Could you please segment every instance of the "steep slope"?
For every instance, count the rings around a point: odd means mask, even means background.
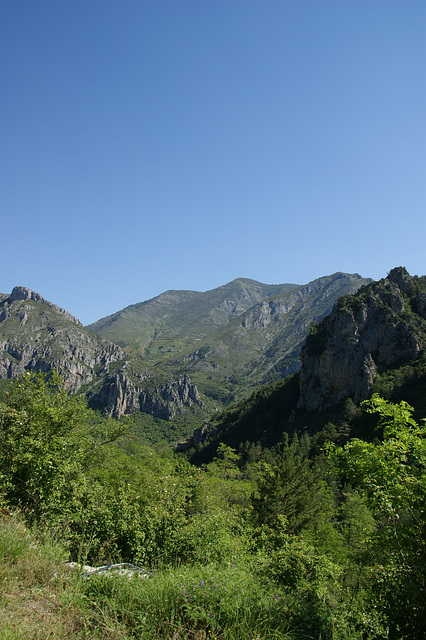
[[[190,440],[178,444],[180,450],[197,447],[193,460],[204,462],[211,460],[216,454],[218,443],[223,442],[236,448],[259,442],[263,446],[270,446],[280,441],[284,433],[310,432],[320,445],[329,439],[345,440],[353,433],[368,439],[374,436],[374,418],[362,413],[357,404],[377,392],[393,402],[405,400],[413,404],[419,420],[426,417],[426,277],[410,276],[404,267],[399,267],[392,270],[386,278],[362,287],[358,292],[339,298],[332,310],[318,325],[312,327],[302,351],[300,372],[274,384],[262,386],[249,397],[210,418],[202,428],[196,430]]]
[[[168,376],[158,374],[154,377],[137,367],[130,365],[120,347],[85,329],[78,320],[65,310],[46,300],[39,294],[24,287],[15,287],[10,295],[0,294],[0,378],[12,378],[27,370],[47,372],[55,368],[63,377],[70,391],[85,393],[91,406],[98,408],[115,417],[141,411],[169,421],[177,414],[204,408],[195,386],[187,375]]]
[[[240,279],[208,292],[170,291],[144,303],[130,307],[93,325],[99,335],[92,334],[67,312],[24,287],[16,287],[10,296],[0,295],[0,377],[12,377],[26,369],[49,371],[53,366],[64,376],[70,389],[86,393],[92,406],[102,409],[114,417],[141,411],[166,420],[171,420],[178,415],[191,415],[193,419],[200,419],[264,383],[279,379],[299,369],[300,350],[312,322],[320,322],[340,296],[357,290],[368,281],[357,274],[336,273],[316,280],[306,285],[266,285],[252,280]],[[301,408],[307,409],[311,406],[303,398],[316,397],[312,390],[317,383],[313,382],[305,394],[301,391]],[[126,349],[121,348],[103,339],[104,335],[114,335]],[[419,293],[416,299],[417,306],[425,305]]]
[[[218,328],[227,324],[257,303],[276,295],[298,288],[296,284],[267,285],[253,280],[241,278],[207,292],[185,291],[167,291],[150,300],[130,306],[87,327],[91,331],[97,333],[124,347],[129,347],[147,355],[161,356],[159,347],[178,349],[184,348],[188,344],[204,338]]]
[[[310,283],[279,294],[255,304],[224,327],[213,333],[181,361],[187,370],[213,373],[218,377],[231,377],[258,384],[275,380],[295,372],[300,368],[300,352],[312,321],[319,322],[329,312],[338,297],[355,291],[370,281],[356,274],[337,273],[315,280]]]
[[[180,388],[186,375],[191,374],[190,384],[195,384],[197,392],[190,403],[191,410],[219,409],[250,389],[264,382],[278,379],[299,369],[300,350],[312,320],[321,320],[339,296],[354,291],[369,281],[356,274],[337,273],[316,280],[304,286],[291,284],[271,285],[240,278],[216,289],[202,293],[191,291],[168,291],[153,299],[127,308],[88,327],[103,336],[114,340],[125,348],[127,361],[126,366],[108,378],[106,386],[92,393],[92,402],[101,406],[106,404],[111,415],[140,410],[171,419],[175,415],[177,404],[168,402],[173,384]],[[182,388],[177,394],[189,400],[188,392]]]
[[[403,266],[392,270],[386,278],[362,288],[357,294],[339,300],[330,314],[309,335],[302,353],[302,365],[300,379],[300,394],[299,407],[310,411],[323,409],[336,404],[344,398],[350,397],[357,403],[370,395],[377,374],[417,359],[424,353],[426,341],[426,277],[411,277]]]
[[[10,295],[2,294],[0,301],[0,378],[12,378],[26,370],[41,371],[50,371],[53,367],[64,377],[69,388],[75,392],[83,385],[89,384],[95,376],[101,376],[108,372],[109,365],[123,358],[123,352],[119,347],[99,337],[91,334],[68,312],[45,299],[37,293],[25,287],[15,287]]]
[[[112,417],[117,417],[142,412],[163,420],[171,420],[178,415],[186,414],[197,415],[202,420],[205,406],[196,386],[187,374],[179,375],[152,375],[148,373],[141,373],[133,368],[131,363],[125,361],[123,366],[107,375],[89,388],[87,394],[90,406],[95,409],[102,409],[104,413]]]
[[[200,391],[225,403],[249,387],[277,379],[298,370],[300,350],[312,321],[319,321],[327,314],[338,297],[355,290],[370,281],[356,274],[337,273],[316,280],[306,285],[283,284],[279,285],[267,285],[256,281],[240,278],[216,289],[202,293],[191,291],[169,291],[145,302],[130,307],[90,325],[89,329],[119,344],[126,350],[133,370],[142,375],[148,372],[153,376],[166,371],[169,375],[178,376],[190,372]]]

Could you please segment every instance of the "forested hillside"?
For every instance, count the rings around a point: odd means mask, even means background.
[[[404,400],[414,404],[417,419],[426,418],[426,277],[412,277],[403,267],[392,269],[386,278],[363,287],[356,293],[339,298],[329,315],[320,323],[313,323],[301,353],[301,371],[273,384],[263,386],[249,397],[215,414],[185,442],[179,443],[179,449],[188,451],[193,460],[198,462],[211,460],[220,441],[237,448],[242,442],[247,444],[257,443],[268,447],[277,443],[287,434],[308,432],[318,438],[323,430],[327,437],[349,438],[353,436],[372,437],[371,420],[359,414],[359,402],[376,393],[393,402]]]
[[[1,586],[0,597],[4,615],[0,637],[146,638],[273,638],[421,639],[425,637],[425,555],[424,542],[426,482],[426,428],[412,418],[412,409],[405,403],[393,404],[375,396],[359,409],[378,419],[375,441],[352,439],[345,446],[321,445],[306,434],[285,438],[274,447],[252,446],[239,452],[223,443],[212,461],[198,468],[166,451],[150,449],[122,431],[120,421],[98,419],[78,398],[69,397],[57,375],[26,374],[14,381],[0,406],[1,422],[0,472],[2,509],[0,519]],[[145,578],[121,576],[104,570],[85,581],[84,568],[70,573],[66,559],[97,567],[125,561],[145,570]]]

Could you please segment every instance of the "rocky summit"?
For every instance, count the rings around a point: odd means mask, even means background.
[[[0,301],[0,378],[12,378],[27,370],[47,372],[54,368],[64,377],[66,384],[71,391],[76,392],[81,386],[91,383],[94,377],[105,375],[108,371],[111,364],[123,359],[123,350],[114,344],[88,332],[76,318],[60,307],[44,299],[41,295],[22,286],[16,286],[9,296],[2,294]]]
[[[344,398],[351,397],[357,404],[371,394],[373,384],[378,374],[420,358],[426,347],[426,277],[412,277],[405,268],[399,267],[392,270],[386,278],[361,288],[356,294],[339,299],[328,316],[311,330],[301,354],[300,389],[299,407],[310,411],[323,409],[334,405]]]

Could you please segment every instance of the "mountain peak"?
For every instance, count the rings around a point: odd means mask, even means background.
[[[39,303],[43,304],[64,315],[71,321],[76,323],[81,327],[82,325],[78,319],[73,316],[69,312],[55,304],[45,299],[38,293],[26,287],[22,286],[15,286],[12,291],[10,295],[6,300],[6,302],[11,303],[18,301],[32,300]]]
[[[350,397],[357,403],[369,396],[376,376],[398,365],[416,360],[423,354],[426,313],[426,295],[404,267],[395,267],[384,279],[371,283],[357,292],[338,300],[330,313],[321,323],[313,328],[307,338],[301,357],[300,393],[299,408],[310,410],[321,410],[337,404],[345,398]]]
[[[18,300],[24,300],[31,299],[33,294],[37,297],[34,299],[39,299],[42,297],[38,294],[36,294],[26,287],[20,286],[15,286],[9,298],[11,302]]]
[[[387,280],[395,283],[399,288],[402,292],[408,294],[412,285],[412,278],[411,276],[405,267],[400,266],[392,269],[387,276]]]

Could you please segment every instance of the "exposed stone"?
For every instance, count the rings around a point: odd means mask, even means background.
[[[0,378],[13,378],[27,370],[38,372],[48,372],[55,368],[63,377],[68,388],[74,392],[84,385],[90,384],[99,374],[106,373],[110,364],[122,359],[124,354],[121,348],[97,336],[91,335],[74,316],[58,306],[46,300],[37,293],[25,287],[14,287],[10,296],[5,296],[0,302]]]
[[[67,311],[66,310],[51,302],[46,300],[39,294],[25,287],[21,286],[16,286],[12,291],[11,295],[7,301],[11,303],[18,300],[33,300],[41,303],[68,317],[72,321],[82,326],[79,320],[78,320]]]
[[[100,391],[90,397],[90,402],[93,406],[98,405],[105,406],[107,414],[113,417],[118,417],[140,411],[165,420],[170,420],[186,408],[203,407],[197,388],[191,381],[188,375],[156,385],[152,378],[147,375],[138,375],[127,368],[125,373],[122,369],[113,375],[107,378]]]
[[[309,336],[303,349],[301,359],[299,408],[310,410],[320,410],[336,404],[345,397],[352,397],[356,404],[369,396],[377,373],[391,367],[416,359],[423,350],[422,333],[419,325],[407,311],[406,305],[410,303],[409,295],[414,296],[419,310],[423,310],[423,294],[417,294],[414,280],[403,267],[391,271],[388,277],[363,288],[356,294],[339,300],[331,312],[318,327],[317,333]]]

